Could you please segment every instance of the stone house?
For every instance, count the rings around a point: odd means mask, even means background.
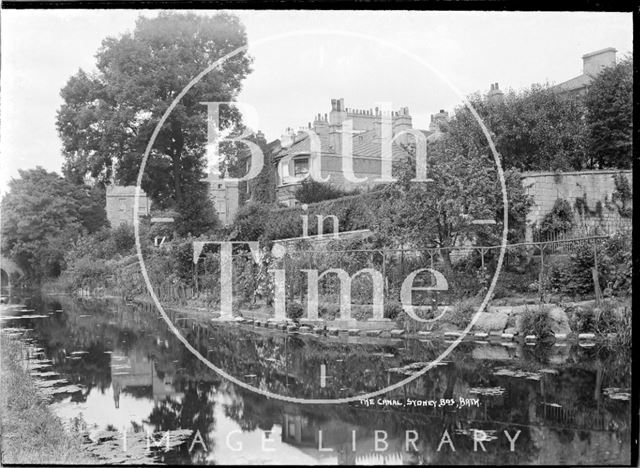
[[[136,186],[125,186],[111,185],[106,187],[106,210],[107,218],[112,228],[116,228],[122,224],[126,224],[133,225],[133,213],[135,201]],[[138,212],[139,216],[149,215],[151,203],[145,192],[141,189],[140,191]]]
[[[273,163],[276,168],[276,200],[291,207],[297,203],[294,194],[302,179],[308,177],[311,167],[315,164],[319,164],[320,173],[323,178],[329,177],[329,183],[343,190],[359,189],[365,191],[380,183],[382,167],[383,119],[390,125],[393,139],[391,153],[392,160],[410,156],[401,145],[414,141],[414,137],[402,131],[413,131],[412,118],[407,107],[403,107],[396,111],[383,112],[379,109],[352,109],[344,107],[344,99],[331,99],[331,110],[328,115],[316,114],[313,124],[309,123],[307,128],[301,128],[297,133],[290,129],[281,137],[279,146],[273,153]],[[343,123],[349,119],[352,123],[352,138],[353,172],[356,178],[367,178],[361,182],[356,182],[346,179],[343,172]],[[448,118],[447,113],[442,110],[438,114],[432,115],[430,130],[420,130],[429,141],[440,138],[441,123]],[[319,152],[314,153],[312,145],[313,134],[318,136]],[[290,158],[287,164],[282,161],[285,157]]]
[[[558,84],[554,88],[558,94],[579,95],[584,95],[592,81],[604,68],[616,65],[616,49],[609,47],[601,50],[588,53],[582,56],[583,64],[583,73],[573,78]]]

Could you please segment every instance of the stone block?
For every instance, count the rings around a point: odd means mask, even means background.
[[[554,307],[550,309],[548,314],[551,322],[551,330],[553,334],[567,334],[571,333],[571,329],[569,325],[569,319],[567,315],[563,309],[559,307]]]
[[[509,316],[509,311],[504,309],[500,310],[497,309],[491,312],[484,312],[480,313],[476,322],[473,328],[485,332],[489,332],[493,330],[502,332],[506,327]]]
[[[595,340],[595,334],[591,333],[582,333],[578,335],[578,339],[581,340]]]

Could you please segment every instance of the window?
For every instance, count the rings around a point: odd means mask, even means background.
[[[123,212],[126,211],[127,205],[127,199],[125,198],[120,198],[118,199],[119,211]]]
[[[309,170],[309,157],[304,157],[302,158],[298,158],[294,160],[294,176],[298,177],[299,176],[303,176],[308,174]]]

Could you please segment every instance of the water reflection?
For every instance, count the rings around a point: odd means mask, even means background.
[[[303,463],[512,464],[537,463],[598,464],[630,463],[630,401],[611,398],[610,388],[630,388],[630,358],[627,350],[571,345],[502,346],[485,343],[462,343],[443,365],[383,397],[404,403],[411,400],[477,398],[480,403],[467,406],[420,407],[371,405],[298,405],[263,397],[224,381],[183,347],[151,306],[103,302],[75,302],[64,298],[32,299],[16,315],[42,315],[34,318],[4,320],[4,327],[29,330],[24,339],[38,352],[33,361],[45,366],[36,371],[51,372],[77,386],[75,391],[53,393],[54,409],[66,421],[81,415],[89,428],[136,432],[192,429],[195,436],[172,451],[155,450],[159,461],[175,463]],[[290,335],[238,326],[214,325],[173,312],[173,319],[190,342],[211,361],[251,385],[279,394],[301,397],[334,398],[373,391],[403,379],[415,371],[411,363],[428,361],[441,353],[447,344],[415,340],[387,342],[351,338],[349,343],[327,337]],[[326,368],[326,386],[319,385],[320,366]]]

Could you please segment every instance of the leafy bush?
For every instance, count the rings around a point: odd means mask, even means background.
[[[551,321],[548,310],[545,308],[525,308],[524,312],[522,313],[520,325],[520,332],[525,335],[533,334],[542,339],[552,335]]]
[[[446,321],[459,328],[464,328],[467,326],[478,309],[479,303],[477,299],[465,299],[454,306],[453,310],[444,316]]]
[[[571,230],[575,225],[573,209],[567,200],[563,199],[557,199],[551,211],[546,214],[543,219],[538,230],[539,235],[543,238],[551,234],[559,232],[565,232]]]
[[[595,331],[595,315],[592,308],[586,308],[578,306],[575,306],[566,308],[566,312],[569,318],[569,323],[572,330],[577,333],[591,333]]]
[[[327,200],[330,200],[354,194],[354,192],[348,192],[337,187],[330,183],[326,183],[313,180],[311,177],[304,179],[294,193],[295,198],[301,203],[309,204],[310,203],[315,203]]]
[[[334,215],[338,218],[340,231],[366,229],[373,225],[373,219],[376,215],[377,207],[382,203],[380,191],[365,194],[349,196],[309,204],[306,212],[300,206],[284,208],[276,208],[272,205],[255,203],[249,203],[239,210],[232,229],[237,233],[236,238],[244,240],[259,240],[264,241],[303,236],[302,228],[301,215],[307,215],[309,220],[309,235],[318,234],[316,218],[317,214],[324,216]]]
[[[104,286],[107,282],[109,278],[113,275],[114,271],[108,261],[102,260],[98,260],[89,256],[85,256],[77,260],[73,265],[73,269],[70,273],[72,274],[72,288],[77,289],[84,287]]]
[[[389,300],[384,305],[384,317],[392,320],[396,320],[404,311],[402,304],[400,302],[393,300]]]
[[[612,195],[612,202],[616,205],[618,212],[621,217],[628,218],[632,218],[632,206],[631,206],[633,195],[631,186],[629,181],[623,173],[619,173],[614,175],[613,174],[614,182],[616,188]]]
[[[111,234],[113,239],[113,242],[116,252],[124,255],[128,254],[132,252],[135,246],[135,239],[134,230],[132,226],[128,224],[122,224],[113,230]]]
[[[293,320],[299,320],[304,314],[304,308],[299,302],[295,301],[291,301],[287,303],[286,310],[287,317],[291,318]]]
[[[631,242],[630,234],[619,233],[603,242],[599,241],[596,245],[596,254],[598,258],[598,264],[599,282],[602,289],[612,293],[631,294],[632,288],[632,265]],[[592,269],[595,266],[593,244],[585,243],[576,246],[574,251],[565,262],[556,262],[551,265],[547,274],[549,287],[554,291],[574,295],[593,294],[594,288]]]
[[[340,313],[340,306],[336,304],[323,304],[319,306],[319,317],[325,320],[333,320],[339,317]]]
[[[610,287],[616,292],[631,295],[632,289],[632,268],[631,235],[627,233],[617,233],[605,242],[604,253],[600,261],[607,266],[607,275],[604,279],[608,283],[604,286]]]

